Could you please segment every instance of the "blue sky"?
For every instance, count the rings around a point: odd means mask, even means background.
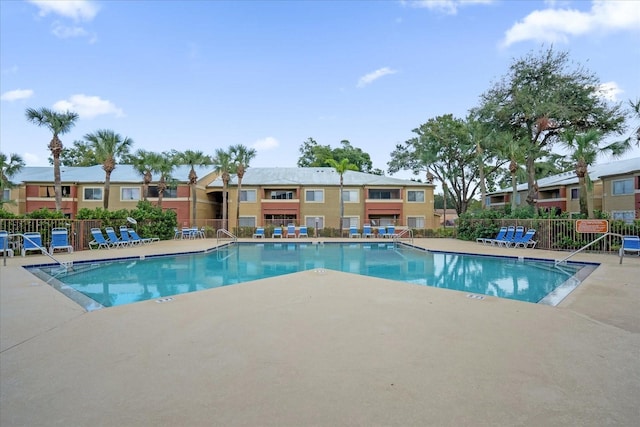
[[[626,102],[640,97],[640,1],[378,1],[47,1],[0,1],[0,151],[20,154],[29,166],[47,165],[49,132],[26,121],[24,109],[44,107],[78,112],[80,117],[72,131],[61,138],[66,147],[97,129],[110,129],[134,140],[134,147],[157,151],[194,149],[213,155],[215,149],[241,143],[258,151],[250,166],[295,166],[300,145],[311,136],[320,144],[337,147],[343,138],[370,154],[375,167],[385,170],[394,146],[412,137],[411,130],[435,116],[451,113],[460,118],[479,103],[479,96],[508,71],[511,61],[550,44],[570,52],[571,58],[597,74],[612,100]],[[626,157],[640,155],[639,148]]]

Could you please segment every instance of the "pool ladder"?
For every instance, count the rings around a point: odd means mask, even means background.
[[[599,241],[608,236],[617,236],[621,238],[625,237],[621,234],[608,232],[601,236],[577,250],[572,253],[566,257],[560,260],[555,260],[554,266],[558,266],[560,264],[564,264],[570,258]],[[622,264],[622,259],[624,255],[622,250],[619,254],[620,258],[619,263]]]
[[[227,239],[231,239],[234,243],[237,242],[237,236],[236,236],[227,230],[225,229],[218,229],[217,232],[217,241],[219,244],[220,240]]]

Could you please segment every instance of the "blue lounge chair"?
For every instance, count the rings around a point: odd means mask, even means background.
[[[287,232],[286,236],[287,238],[291,237],[296,238],[295,224],[288,224],[287,228]]]
[[[253,238],[264,238],[265,236],[264,232],[264,228],[260,227],[258,227],[253,235]]]
[[[519,239],[515,241],[513,247],[517,248],[521,247],[522,248],[530,248],[532,249],[536,247],[537,241],[532,240],[533,236],[535,235],[536,231],[535,229],[528,229],[526,233]]]
[[[621,251],[620,255],[622,256],[628,252],[640,256],[640,237],[632,235],[624,235],[623,238],[623,244],[620,250]]]
[[[509,247],[513,247],[516,241],[518,241],[522,239],[524,234],[524,227],[522,226],[516,226],[513,234],[510,238],[504,237],[506,238],[501,241],[497,242],[499,247],[500,246]]]
[[[112,246],[116,247],[120,247],[129,246],[129,243],[127,242],[122,241],[117,235],[114,230],[113,227],[105,227],[105,231],[108,237],[107,240]]]
[[[386,235],[385,237],[393,238],[396,237],[395,226],[387,226]]]
[[[23,234],[23,245],[21,253],[24,258],[27,252],[32,251],[39,251],[43,254],[47,254],[47,250],[42,244],[41,234],[38,232],[27,232]]]
[[[89,249],[98,249],[105,248],[110,249],[112,245],[104,236],[99,228],[91,228],[91,233],[94,239],[93,241],[89,242]]]
[[[505,239],[504,238],[507,232],[507,227],[505,226],[500,228],[495,238],[477,238],[475,242],[480,243],[486,245],[490,245],[492,241]]]
[[[274,230],[272,236],[272,238],[276,238],[277,237],[282,238],[282,231],[281,227],[277,226]]]
[[[160,241],[160,237],[144,238],[140,237],[134,229],[128,227],[128,231],[129,235],[131,241],[136,242],[140,242],[144,244],[147,244]]]
[[[9,257],[13,257],[14,256],[14,252],[12,248],[10,248],[9,241],[8,232],[4,230],[3,230],[1,231],[0,232],[0,253],[4,254],[6,249],[6,252]]]
[[[358,231],[356,227],[352,226],[349,230],[349,237],[352,238],[357,238],[361,237],[361,235]]]
[[[73,253],[73,246],[69,244],[68,234],[68,230],[65,228],[53,228],[51,234],[51,244],[49,248],[49,253],[53,254],[55,250],[65,250],[69,253]]]
[[[120,239],[124,247],[125,246],[134,246],[132,245],[143,243],[132,239],[128,231],[128,227],[126,226],[120,226],[119,230],[120,232]]]
[[[374,235],[372,231],[371,226],[370,224],[364,224],[363,227],[363,231],[362,236],[365,238],[373,237]]]
[[[512,239],[515,232],[515,226],[508,226],[506,231],[502,236],[498,235],[495,239],[487,239],[487,244],[491,245],[492,246],[497,246],[501,245],[500,241],[501,242],[513,240]]]
[[[383,226],[379,226],[377,232],[377,237],[386,237],[386,228]]]
[[[308,234],[307,226],[300,226],[298,234],[298,238],[303,237],[309,237]]]

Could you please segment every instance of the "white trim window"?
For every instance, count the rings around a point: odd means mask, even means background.
[[[141,192],[140,187],[121,187],[121,191],[120,193],[121,197],[121,201],[136,201],[140,200],[140,198]]]
[[[323,229],[324,227],[324,217],[322,216],[305,216],[305,223],[307,227],[311,228],[315,228],[316,226],[316,219],[318,222],[318,229]]]
[[[3,189],[3,200],[6,201],[11,200],[11,190],[7,188],[5,189]]]
[[[614,196],[625,195],[629,195],[634,193],[633,177],[632,178],[624,179],[612,181],[612,195]]]
[[[611,214],[611,218],[614,220],[621,220],[625,222],[627,224],[633,224],[633,223],[635,219],[635,211],[633,210],[627,210],[625,211],[612,211]]]
[[[346,216],[342,218],[342,228],[345,229],[349,229],[350,227],[354,227],[359,228],[359,216],[347,217]]]
[[[239,226],[242,227],[250,227],[255,228],[256,226],[256,217],[254,216],[242,216],[240,217],[239,218]]]
[[[86,201],[102,201],[103,199],[103,188],[99,187],[85,187],[83,190],[83,200]]]
[[[250,203],[255,203],[257,199],[256,196],[256,190],[254,189],[250,189],[248,190],[241,190],[240,193],[240,200],[241,202]]]
[[[417,217],[413,217],[409,216],[411,217],[407,217],[407,224],[409,228],[422,229],[426,228],[425,227],[425,218],[422,216]]]
[[[359,194],[358,190],[343,190],[342,194],[342,198],[343,202],[350,203],[358,203],[359,201]]]
[[[314,203],[324,203],[324,190],[320,189],[308,189],[306,190],[305,191],[305,202]]]
[[[408,190],[407,193],[407,202],[412,203],[424,203],[425,201],[425,194],[424,190]]]

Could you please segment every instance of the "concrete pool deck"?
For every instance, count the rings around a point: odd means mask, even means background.
[[[640,257],[625,257],[621,266],[617,255],[579,254],[572,259],[602,264],[557,307],[487,297],[482,300],[467,298],[468,293],[401,283],[327,270],[305,272],[177,296],[163,304],[154,300],[89,312],[20,267],[51,261],[41,254],[7,259],[7,266],[0,265],[0,426],[337,426],[341,425],[452,426],[640,425]],[[215,246],[215,239],[161,242],[143,247],[61,254],[60,260],[98,259],[203,249]],[[497,248],[449,239],[415,239],[414,245],[444,251],[561,259],[568,253],[539,250]]]

